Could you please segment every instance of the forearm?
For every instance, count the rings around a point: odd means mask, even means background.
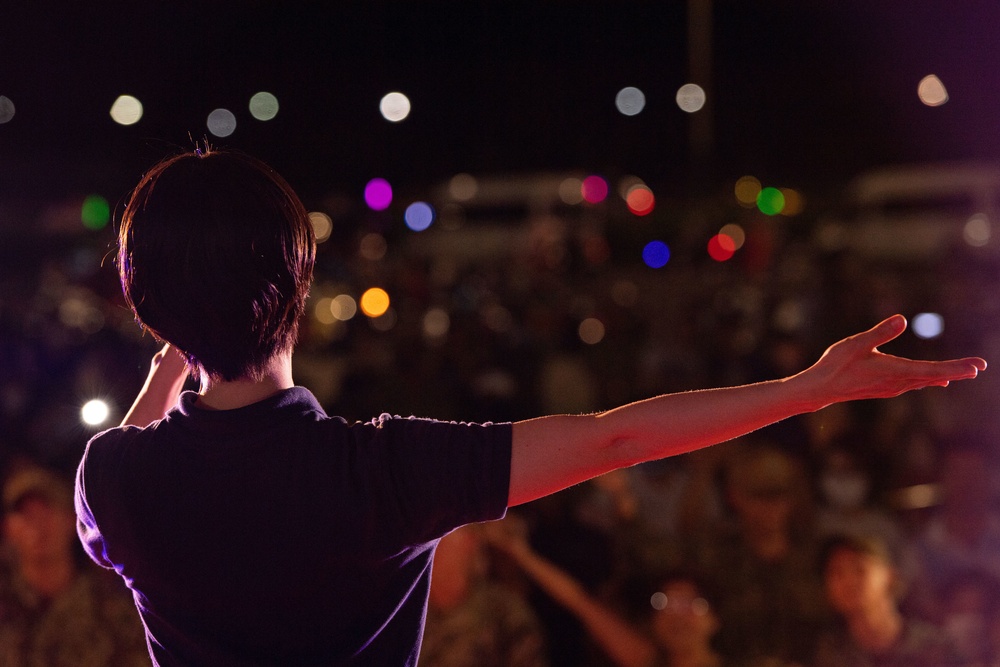
[[[591,597],[578,582],[551,562],[529,549],[510,553],[523,571],[547,594],[584,624],[593,639],[619,667],[646,667],[652,663],[655,653],[652,643],[626,623],[613,612]]]
[[[120,425],[132,425],[144,427],[161,418],[176,405],[188,374],[188,369],[183,359],[177,351],[168,345],[159,351],[153,358],[149,374],[131,407]]]

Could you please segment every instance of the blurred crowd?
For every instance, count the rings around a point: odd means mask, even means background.
[[[436,559],[422,663],[429,666],[552,665],[816,665],[1000,665],[1000,519],[996,510],[998,425],[990,398],[995,393],[989,371],[973,385],[930,390],[882,402],[834,406],[763,430],[744,440],[615,473],[519,508],[497,525],[466,527],[444,538]],[[817,231],[820,222],[774,218],[712,203],[627,228],[609,216],[538,213],[499,229],[481,224],[433,228],[416,243],[383,215],[334,216],[334,235],[320,246],[316,282],[294,363],[297,382],[310,388],[331,414],[366,420],[384,412],[473,421],[515,420],[548,413],[593,411],[666,392],[758,381],[805,369],[830,343],[895,313],[937,312],[945,322],[944,334],[926,340],[906,333],[886,351],[922,358],[977,355],[993,360],[1000,343],[991,326],[1000,307],[991,263],[953,247],[918,264],[856,255]],[[0,298],[0,439],[4,468],[4,575],[0,585],[0,656],[4,665],[128,664],[137,631],[114,606],[121,600],[68,541],[71,508],[53,475],[65,483],[91,434],[116,422],[141,384],[156,343],[138,330],[120,298],[107,237],[24,239]],[[87,616],[121,635],[88,661],[59,661],[49,645],[78,615]],[[316,312],[323,300],[375,286],[386,289],[393,305],[381,317],[330,318]],[[724,222],[742,225],[747,243],[727,262],[706,256],[704,242]],[[653,270],[639,259],[642,244],[655,232],[669,239],[672,257],[665,267]],[[54,556],[34,566],[24,535],[43,522]],[[78,408],[92,397],[107,400],[112,412],[104,427],[81,424]]]

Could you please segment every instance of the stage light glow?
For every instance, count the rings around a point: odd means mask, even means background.
[[[676,95],[676,102],[680,109],[688,113],[693,113],[702,109],[706,102],[706,93],[698,84],[690,83],[680,87]]]
[[[727,236],[733,241],[734,251],[739,249],[745,244],[745,232],[742,227],[736,224],[727,224],[721,228],[719,233]]]
[[[594,345],[602,341],[606,332],[604,324],[598,318],[587,318],[582,321],[578,328],[578,335],[582,342],[590,345]]]
[[[110,415],[110,407],[106,402],[100,399],[92,399],[83,405],[80,412],[83,423],[89,426],[99,426],[105,423]]]
[[[784,205],[781,211],[782,215],[790,217],[800,214],[804,208],[804,199],[798,191],[790,188],[778,188],[784,199]]]
[[[399,92],[390,92],[383,97],[380,102],[380,112],[385,119],[391,122],[398,122],[403,120],[409,115],[411,108],[411,104],[407,96]]]
[[[257,120],[264,121],[268,121],[273,119],[277,116],[279,109],[279,104],[277,98],[272,94],[266,91],[262,91],[254,94],[250,99],[248,105],[251,116]]]
[[[359,243],[359,254],[365,259],[371,261],[379,261],[384,257],[387,251],[387,243],[384,236],[374,231],[363,236]]]
[[[475,197],[478,191],[478,182],[472,175],[465,173],[458,173],[449,182],[449,193],[452,198],[458,201],[468,201]]]
[[[926,312],[915,315],[912,319],[911,326],[914,335],[923,339],[931,339],[940,336],[944,330],[944,320],[942,316],[936,313]]]
[[[754,208],[757,203],[757,198],[762,188],[760,181],[755,177],[747,175],[737,179],[734,189],[735,196],[739,204],[746,208]]]
[[[227,109],[219,108],[212,111],[207,118],[207,125],[209,132],[218,137],[227,137],[233,134],[236,128],[237,121],[235,115]]]
[[[110,219],[110,207],[108,201],[104,198],[98,195],[89,195],[84,200],[81,209],[81,220],[86,229],[97,230],[103,229],[108,223]]]
[[[12,120],[15,114],[15,105],[7,96],[0,96],[0,124],[6,123]]]
[[[450,317],[445,309],[438,307],[432,307],[425,314],[422,321],[422,327],[424,336],[429,339],[440,339],[447,335],[450,329]]]
[[[947,91],[942,81],[935,74],[931,74],[924,77],[920,82],[918,86],[918,96],[922,103],[931,107],[936,107],[945,104],[949,99]]]
[[[643,216],[647,215],[653,211],[655,206],[655,198],[652,192],[648,187],[640,185],[633,188],[629,191],[626,200],[629,210],[634,214],[638,216]]]
[[[651,268],[656,269],[661,268],[667,264],[670,258],[670,250],[666,243],[658,240],[654,240],[646,244],[642,252],[642,257],[645,264]]]
[[[982,247],[989,243],[992,235],[991,224],[989,218],[984,214],[978,213],[971,216],[966,222],[963,228],[963,238],[968,245],[975,247]]]
[[[785,204],[785,197],[779,189],[772,187],[765,187],[758,193],[756,202],[758,210],[767,215],[772,216],[782,212]]]
[[[435,215],[432,207],[426,202],[419,201],[413,203],[408,206],[404,214],[404,220],[407,227],[414,231],[420,232],[425,230],[433,223]]]
[[[379,211],[385,210],[391,204],[393,195],[391,186],[385,179],[379,178],[374,178],[367,183],[364,190],[364,198],[367,204],[372,210]]]
[[[318,211],[308,213],[308,217],[312,226],[317,243],[322,243],[329,239],[332,232],[332,220],[329,215]]]
[[[143,107],[140,101],[132,95],[121,95],[113,103],[110,110],[110,115],[114,122],[124,126],[129,126],[138,122],[141,118],[143,114]]]
[[[590,175],[583,180],[581,186],[581,194],[583,199],[589,203],[594,204],[602,202],[606,199],[608,192],[608,184],[602,177],[595,175]]]
[[[381,288],[374,287],[365,291],[362,295],[360,301],[360,308],[365,315],[371,318],[376,318],[385,314],[389,308],[390,304],[390,299],[388,293]]]
[[[615,105],[618,111],[624,115],[629,116],[634,116],[640,113],[644,109],[645,103],[645,95],[641,90],[635,87],[625,87],[618,92],[615,99]]]
[[[583,182],[579,179],[574,177],[570,177],[563,180],[560,184],[558,190],[559,197],[565,204],[572,205],[580,204],[583,200]]]
[[[707,248],[709,256],[714,260],[720,262],[729,260],[734,254],[736,249],[734,241],[728,236],[724,234],[717,234],[709,240]]]
[[[353,318],[357,312],[357,304],[353,297],[347,294],[340,294],[332,299],[329,308],[334,318],[339,321],[347,321]]]

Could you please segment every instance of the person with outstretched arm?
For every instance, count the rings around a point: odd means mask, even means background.
[[[117,262],[125,297],[140,325],[164,344],[122,425],[93,436],[78,467],[76,497],[79,535],[90,557],[124,577],[145,625],[151,657],[157,665],[414,665],[417,659],[435,546],[441,537],[462,524],[500,519],[507,510],[614,469],[692,451],[839,401],[888,397],[977,376],[987,362],[974,357],[944,361],[917,361],[884,354],[877,349],[905,331],[906,319],[897,315],[831,346],[813,366],[791,377],[750,385],[663,395],[595,414],[547,416],[515,423],[457,423],[386,415],[354,424],[326,414],[309,391],[292,381],[291,358],[312,277],[316,246],[307,213],[291,187],[272,168],[242,153],[202,149],[167,158],[147,172],[135,189],[121,219]],[[198,391],[181,391],[189,372],[200,382]]]

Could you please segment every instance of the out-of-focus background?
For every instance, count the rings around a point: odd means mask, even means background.
[[[272,164],[301,193],[321,239],[316,279],[296,361],[296,377],[332,412],[354,420],[386,412],[468,420],[503,420],[601,409],[657,393],[766,379],[799,371],[835,340],[901,311],[912,328],[886,351],[928,358],[976,354],[1000,362],[998,267],[1000,263],[1000,11],[994,2],[793,2],[782,0],[657,2],[279,3],[252,0],[239,3],[28,3],[5,9],[0,31],[0,447],[4,459],[24,456],[70,471],[91,434],[118,422],[144,377],[156,343],[135,325],[120,296],[113,260],[115,222],[144,168],[199,141],[246,151]],[[976,383],[819,413],[765,431],[764,437],[800,458],[818,492],[824,457],[834,445],[862,454],[873,502],[913,531],[940,501],[940,462],[948,439],[976,437],[992,448],[998,434],[997,384],[989,370]]]

